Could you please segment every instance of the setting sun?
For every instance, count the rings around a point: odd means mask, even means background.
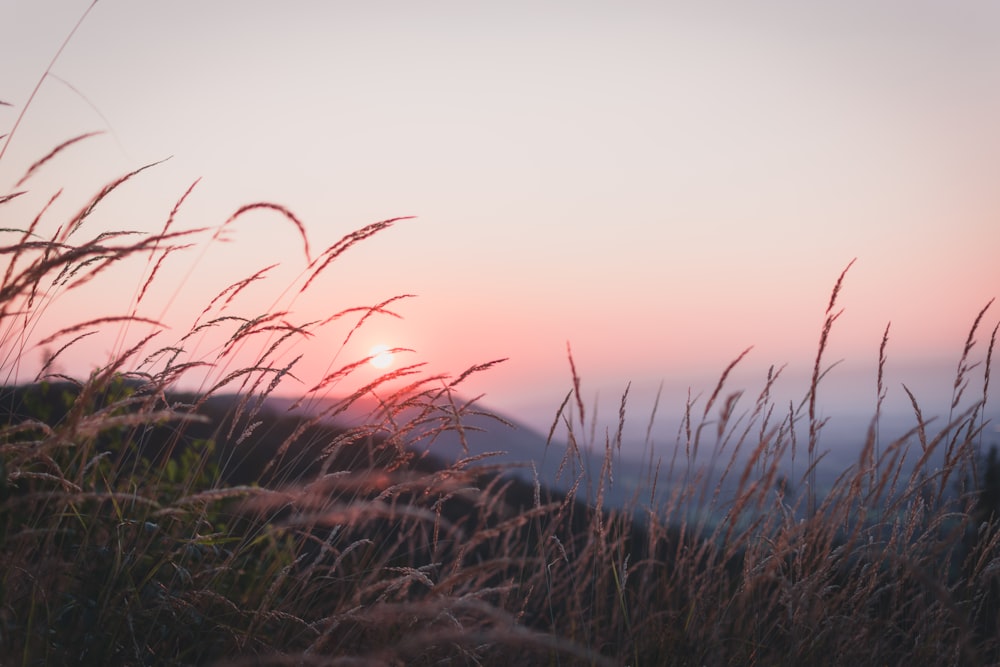
[[[383,369],[388,367],[393,362],[393,354],[391,350],[387,345],[380,344],[372,347],[369,352],[370,356],[369,363],[376,368]]]

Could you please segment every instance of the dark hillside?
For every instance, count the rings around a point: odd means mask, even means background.
[[[902,656],[922,664],[987,664],[1000,657],[996,563],[1000,539],[989,493],[956,504],[919,481],[884,509],[881,523],[861,520],[862,476],[842,482],[814,515],[800,519],[764,486],[749,485],[720,522],[668,522],[638,509],[597,511],[570,492],[548,490],[487,462],[445,462],[426,453],[433,410],[411,423],[339,426],[262,407],[240,395],[208,397],[150,390],[141,384],[112,379],[102,387],[64,383],[0,388],[4,494],[0,507],[0,544],[8,573],[3,580],[0,655],[39,658],[26,663],[143,664],[198,664],[233,661],[239,664],[284,664],[282,656],[363,657],[363,664],[507,664],[511,661],[599,664],[871,664]],[[45,586],[48,608],[40,609],[32,587]],[[995,478],[995,459],[985,465],[986,480]]]

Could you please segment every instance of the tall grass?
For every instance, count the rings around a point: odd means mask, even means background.
[[[287,208],[263,201],[242,207],[217,228],[176,229],[185,194],[156,233],[87,233],[100,204],[147,167],[112,181],[53,231],[46,230],[48,203],[20,228],[3,230],[6,265],[0,287],[0,369],[6,384],[0,400],[0,661],[4,664],[313,664],[336,665],[459,664],[641,665],[984,664],[1000,662],[1000,524],[997,517],[997,459],[982,456],[995,326],[980,362],[973,355],[988,306],[975,319],[957,365],[950,416],[940,425],[926,418],[912,393],[913,429],[889,443],[878,432],[889,331],[882,337],[874,418],[857,460],[828,490],[816,487],[823,426],[816,410],[843,273],[837,281],[824,316],[812,378],[799,404],[777,405],[771,391],[782,370],[772,368],[752,405],[744,406],[744,391],[725,393],[731,362],[703,406],[690,399],[673,457],[650,460],[650,474],[626,508],[605,507],[620,455],[628,393],[621,398],[618,426],[601,437],[586,417],[579,376],[570,352],[571,388],[555,417],[549,445],[566,440],[561,473],[571,480],[567,494],[520,481],[472,449],[459,462],[436,462],[418,452],[450,430],[474,442],[462,419],[480,408],[460,396],[463,381],[495,361],[449,378],[409,365],[372,379],[338,401],[325,400],[335,384],[356,375],[365,358],[331,367],[285,415],[269,410],[267,399],[301,368],[329,364],[295,355],[296,340],[338,330],[344,345],[373,314],[388,314],[397,296],[371,306],[341,310],[320,321],[294,322],[294,303],[343,252],[394,225],[389,219],[351,233],[313,257],[304,225]],[[290,300],[256,312],[237,312],[235,298],[266,281],[268,268],[238,279],[210,299],[186,333],[167,343],[160,323],[143,315],[147,295],[167,257],[209,244],[248,211],[262,209],[277,215],[302,242],[308,267],[286,291]],[[43,316],[79,289],[135,262],[145,269],[125,314],[108,313],[54,332],[41,331]],[[115,338],[113,355],[83,379],[55,372],[62,355],[96,331]],[[358,427],[332,425],[354,402],[378,392],[382,406]],[[51,350],[33,383],[16,385],[29,354]],[[27,169],[21,188],[56,155],[78,144],[71,139]],[[791,480],[784,465],[804,445],[807,467]],[[582,452],[603,450],[603,468],[591,477]],[[197,344],[206,331],[221,334],[215,347]],[[192,373],[201,378],[198,390],[178,389]],[[698,452],[708,449],[712,467],[698,466]],[[1,207],[20,195],[0,196]]]

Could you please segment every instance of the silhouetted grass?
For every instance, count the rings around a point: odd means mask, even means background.
[[[881,442],[879,429],[889,329],[882,338],[874,419],[856,462],[828,489],[818,489],[819,435],[825,424],[816,411],[843,273],[837,281],[825,313],[812,377],[799,405],[776,405],[770,392],[782,369],[771,369],[753,405],[743,408],[744,391],[725,393],[728,376],[744,355],[729,363],[703,407],[689,399],[676,450],[668,460],[650,459],[650,474],[624,509],[604,506],[620,454],[628,391],[621,399],[618,426],[600,440],[587,420],[573,355],[569,353],[572,387],[555,417],[550,439],[566,438],[560,474],[571,480],[567,494],[522,481],[474,451],[455,463],[420,455],[440,435],[455,430],[467,443],[463,416],[479,408],[458,394],[467,376],[488,370],[494,361],[449,378],[409,365],[375,378],[338,402],[320,402],[334,383],[353,376],[365,358],[332,369],[283,415],[270,410],[267,398],[311,361],[292,354],[291,345],[352,317],[344,342],[374,313],[386,313],[394,300],[333,313],[323,321],[295,323],[291,307],[236,314],[233,296],[254,289],[269,269],[241,278],[211,298],[187,332],[165,345],[162,327],[140,313],[165,257],[211,241],[248,210],[265,209],[284,219],[303,244],[308,267],[287,293],[306,294],[320,274],[352,246],[392,226],[391,219],[355,231],[313,257],[304,225],[285,207],[263,201],[242,207],[218,227],[178,231],[173,226],[182,198],[158,233],[86,234],[94,210],[145,167],[111,182],[53,232],[43,232],[46,207],[22,228],[3,230],[6,265],[0,290],[0,502],[0,656],[2,664],[315,664],[334,665],[473,664],[631,665],[988,664],[1000,661],[1000,523],[997,518],[998,463],[982,454],[995,326],[982,361],[972,357],[988,306],[976,317],[958,363],[948,421],[934,426],[911,393],[914,427],[897,441]],[[146,270],[126,315],[101,315],[50,334],[37,330],[43,314],[88,281],[137,260]],[[111,330],[119,340],[112,357],[83,380],[54,373],[61,354],[94,332]],[[383,406],[361,426],[337,427],[336,417],[377,390]],[[52,350],[35,382],[17,385],[24,360],[43,346]],[[220,343],[207,353],[193,354],[195,336],[221,332]],[[56,154],[79,143],[70,139],[26,170],[21,187]],[[603,469],[589,476],[581,451],[604,450]],[[807,467],[791,480],[784,463],[804,446]],[[176,389],[192,372],[204,377],[199,391]],[[139,324],[154,331],[125,344]],[[699,452],[710,451],[710,467],[699,466]]]

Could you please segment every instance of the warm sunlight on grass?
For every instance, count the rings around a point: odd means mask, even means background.
[[[249,203],[220,220],[183,227],[187,190],[171,211],[152,210],[119,233],[101,230],[102,203],[152,164],[113,180],[63,218],[49,212],[57,194],[33,191],[36,172],[54,170],[62,151],[85,150],[87,135],[64,142],[29,166],[13,191],[0,194],[0,212],[15,198],[38,203],[25,219],[5,219],[0,238],[0,498],[0,665],[160,665],[503,666],[1000,665],[1000,466],[987,406],[998,331],[990,302],[972,316],[953,379],[948,415],[924,415],[920,398],[903,385],[913,409],[910,429],[894,439],[880,432],[891,344],[888,325],[877,348],[878,369],[861,392],[875,388],[869,430],[855,441],[854,457],[832,482],[821,482],[824,382],[848,269],[832,279],[832,293],[816,295],[815,364],[796,401],[776,400],[771,390],[784,368],[778,359],[755,388],[731,388],[735,358],[708,391],[690,393],[673,447],[647,451],[642,475],[623,465],[622,442],[630,391],[621,396],[617,423],[598,424],[571,353],[564,401],[552,407],[552,428],[530,461],[500,464],[499,452],[481,445],[490,433],[527,437],[464,393],[470,375],[489,377],[492,360],[449,375],[395,362],[400,348],[378,345],[354,355],[347,341],[401,295],[300,321],[295,299],[329,301],[321,282],[344,253],[391,228],[396,218],[368,224],[319,251],[291,208],[267,202]],[[273,215],[309,266],[291,285],[278,284],[287,301],[259,300],[270,267],[227,278],[227,288],[202,295],[200,314],[185,326],[166,327],[154,295],[164,262],[203,255],[249,211]],[[49,331],[46,315],[72,303],[86,284],[123,280],[136,275],[133,301],[121,312],[93,299],[87,320]],[[111,358],[88,374],[61,365],[64,353],[95,333],[116,341]],[[298,342],[321,335],[334,342],[318,356],[299,354]],[[330,393],[345,377],[358,381],[346,396]],[[303,383],[297,372],[325,368],[319,381]],[[208,331],[220,342],[198,345]]]
[[[812,378],[797,404],[777,405],[770,392],[782,369],[772,368],[759,392],[727,389],[731,362],[706,400],[690,399],[674,452],[650,452],[645,476],[622,474],[621,447],[628,393],[622,397],[619,424],[601,431],[590,420],[575,367],[541,458],[560,460],[554,479],[533,460],[523,467],[490,465],[491,453],[476,449],[483,409],[460,394],[464,380],[496,363],[479,364],[456,376],[423,374],[419,364],[388,371],[397,348],[379,345],[303,390],[293,377],[298,365],[331,363],[292,355],[286,348],[332,322],[346,322],[345,341],[388,302],[343,310],[320,322],[294,323],[294,312],[240,312],[227,307],[231,293],[252,291],[260,280],[241,278],[211,298],[189,332],[172,333],[143,315],[147,290],[165,257],[211,244],[218,230],[166,227],[153,234],[86,234],[102,200],[129,181],[131,174],[110,184],[54,232],[43,229],[44,214],[2,231],[7,265],[0,291],[0,370],[8,380],[0,395],[0,662],[24,664],[164,664],[505,665],[512,664],[613,665],[990,664],[1000,660],[1000,470],[985,414],[997,325],[980,341],[989,304],[975,318],[959,358],[948,420],[931,422],[912,394],[913,428],[897,441],[878,437],[889,329],[882,340],[872,426],[856,460],[831,487],[816,482],[823,420],[818,396],[827,370],[826,346],[840,311],[841,274],[827,304]],[[42,315],[90,280],[112,279],[120,265],[145,266],[132,311],[106,315],[54,332],[37,330]],[[154,327],[85,379],[56,371],[59,355],[93,331],[109,331],[124,339],[135,322]],[[308,295],[318,275],[341,254],[392,224],[384,220],[352,233],[314,258],[296,293]],[[329,398],[329,386],[368,364],[383,372],[346,397]],[[185,348],[195,331],[216,329],[224,343],[197,356]],[[30,385],[10,383],[42,346],[47,362]],[[252,366],[232,368],[233,353],[259,337],[264,349]],[[181,392],[176,387],[190,371],[208,375],[202,390]],[[432,457],[448,437],[461,446],[458,458]],[[343,427],[339,419],[364,404],[365,423]],[[298,399],[274,402],[271,397],[286,386],[299,387]],[[285,207],[254,204],[286,220],[298,221]],[[308,245],[306,228],[284,227]],[[508,429],[499,418],[488,429]],[[243,207],[221,225],[234,224]]]

